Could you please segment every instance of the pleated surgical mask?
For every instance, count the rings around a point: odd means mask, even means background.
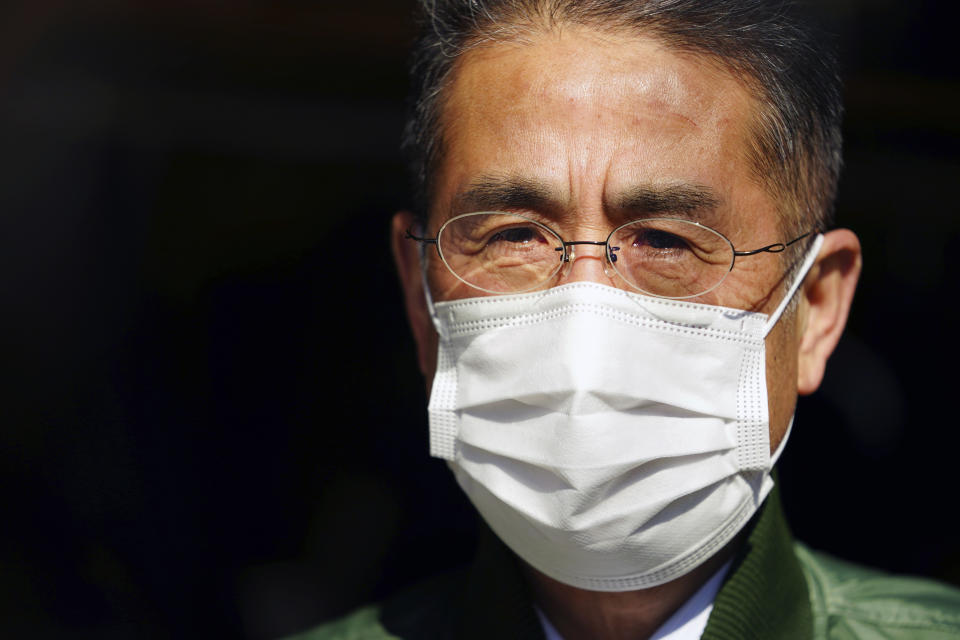
[[[429,304],[439,338],[438,362],[429,405],[431,455],[447,460],[461,487],[496,534],[527,563],[548,576],[571,586],[598,591],[624,591],[667,583],[693,570],[729,542],[754,514],[774,484],[769,474],[780,450],[771,457],[765,367],[765,337],[778,320],[818,254],[823,237],[817,237],[782,304],[771,316],[723,307],[649,297],[594,283],[573,283],[534,293],[474,298]]]

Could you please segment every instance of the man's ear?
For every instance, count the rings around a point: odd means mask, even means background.
[[[827,360],[839,341],[847,320],[861,268],[861,250],[859,241],[854,233],[846,229],[836,229],[825,234],[820,253],[803,286],[804,304],[800,306],[801,311],[798,360],[798,393],[802,395],[813,393],[822,382]]]
[[[415,217],[411,212],[401,211],[393,216],[391,235],[391,246],[403,292],[405,307],[417,348],[418,362],[429,388],[436,367],[437,345],[437,335],[432,323],[427,307],[423,289],[423,277],[421,272],[419,243],[406,238],[406,232],[415,224]]]

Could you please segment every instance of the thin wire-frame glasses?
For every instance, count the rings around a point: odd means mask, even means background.
[[[737,258],[764,253],[778,253],[815,232],[810,231],[786,242],[779,242],[748,251],[738,251],[723,234],[697,222],[680,218],[653,218],[634,220],[615,228],[604,241],[567,241],[543,223],[523,215],[505,212],[472,212],[451,218],[442,225],[434,238],[420,237],[407,230],[407,238],[425,244],[434,244],[443,263],[456,278],[475,289],[494,294],[522,293],[542,287],[569,269],[575,257],[575,246],[594,245],[604,247],[605,270],[610,278],[615,274],[633,289],[652,296],[673,299],[693,298],[708,292],[720,285],[733,268]]]

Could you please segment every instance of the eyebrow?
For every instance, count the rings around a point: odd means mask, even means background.
[[[526,210],[552,213],[563,218],[571,214],[566,209],[566,198],[560,193],[541,182],[516,176],[484,175],[473,181],[467,189],[454,198],[452,214],[479,211]],[[607,214],[614,219],[631,219],[651,216],[674,215],[698,221],[711,215],[722,203],[721,199],[712,188],[700,184],[656,185],[645,184],[632,187],[613,197]]]
[[[637,216],[672,214],[697,219],[717,209],[721,205],[721,200],[714,190],[705,185],[686,185],[655,186],[641,185],[627,190],[614,199],[613,207],[618,213]]]
[[[454,213],[469,211],[523,209],[539,211],[562,208],[562,196],[539,182],[519,177],[483,176],[472,182],[468,189],[457,195],[454,201]]]

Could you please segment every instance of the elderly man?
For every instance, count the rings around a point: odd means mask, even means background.
[[[770,472],[790,433],[797,395],[814,392],[843,330],[860,269],[860,245],[852,231],[828,228],[840,166],[840,90],[830,58],[781,4],[754,0],[425,0],[424,31],[413,62],[418,94],[407,135],[422,196],[422,212],[397,214],[393,224],[394,249],[421,368],[430,389],[431,454],[445,460],[489,528],[474,565],[311,633],[316,638],[542,638],[571,640],[665,638],[943,638],[960,636],[960,595],[944,586],[883,576],[822,557],[792,542]]]

